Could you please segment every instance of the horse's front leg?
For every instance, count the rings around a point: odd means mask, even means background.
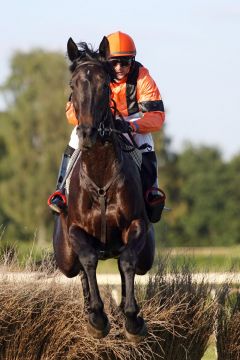
[[[84,310],[89,313],[90,309],[90,296],[89,285],[88,281],[87,276],[84,270],[83,269],[80,271],[80,275],[82,287],[84,299]]]
[[[125,276],[121,268],[120,259],[118,259],[118,267],[121,278],[121,302],[119,306],[120,310],[123,311],[124,311],[126,295],[126,291]]]
[[[78,256],[80,263],[84,270],[85,275],[84,279],[85,285],[89,290],[89,321],[88,330],[94,338],[101,338],[105,336],[109,333],[110,327],[107,316],[104,311],[104,305],[101,299],[97,282],[96,274],[96,270],[98,262],[98,256],[96,251],[93,246],[93,240],[83,229],[73,224],[70,228],[70,240],[74,250]]]
[[[123,306],[123,310],[126,317],[126,323],[125,325],[126,335],[129,340],[137,342],[144,336],[145,336],[147,332],[144,320],[138,316],[139,308],[135,298],[134,289],[134,281],[138,259],[139,255],[144,247],[146,239],[146,225],[144,221],[140,220],[134,220],[131,224],[127,230],[123,235],[123,241],[128,244],[125,249],[121,254],[119,258],[119,267],[121,271],[121,276],[124,281],[125,285],[125,290],[122,286],[122,300],[121,305]]]

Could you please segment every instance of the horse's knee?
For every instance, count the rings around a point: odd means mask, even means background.
[[[147,268],[136,267],[136,275],[144,275],[151,269],[149,268],[150,269]]]
[[[155,241],[154,236],[149,236],[146,240],[145,246],[144,247],[138,257],[138,259],[136,267],[136,274],[140,275],[144,275],[152,268],[154,260],[155,254]]]
[[[68,278],[72,278],[78,275],[80,273],[76,271],[68,271],[62,270],[62,273]]]
[[[71,278],[72,278],[78,275],[80,271],[80,264],[76,259],[74,263],[58,263],[58,266],[60,270],[66,277]]]
[[[154,260],[154,252],[146,253],[143,252],[139,257],[136,266],[136,274],[139,275],[144,275],[152,268]]]

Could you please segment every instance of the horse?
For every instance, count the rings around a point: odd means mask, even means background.
[[[95,338],[103,338],[110,332],[110,326],[99,291],[96,275],[97,261],[112,258],[117,259],[121,280],[121,302],[119,307],[125,316],[125,335],[130,341],[138,341],[147,335],[147,327],[145,321],[139,314],[140,310],[134,294],[134,282],[135,274],[144,275],[151,269],[154,260],[155,246],[154,231],[146,212],[143,196],[139,169],[128,153],[122,150],[117,132],[114,126],[115,113],[111,105],[109,84],[114,78],[114,70],[108,61],[109,53],[109,43],[105,36],[101,42],[97,52],[85,43],[76,44],[70,37],[67,44],[67,52],[70,63],[72,100],[79,123],[77,129],[80,154],[76,161],[72,171],[69,187],[67,211],[57,216],[53,236],[53,243],[55,258],[60,271],[69,278],[80,275],[81,279],[85,308],[88,315],[88,332]]]

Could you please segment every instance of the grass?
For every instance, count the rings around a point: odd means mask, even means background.
[[[223,288],[215,287],[216,293],[221,295],[221,311],[216,311],[217,307],[216,299],[209,296],[212,287],[207,284],[194,284],[191,275],[195,265],[172,261],[180,255],[183,262],[185,249],[173,249],[170,257],[167,251],[161,261],[156,263],[156,273],[145,287],[138,286],[136,290],[144,318],[147,320],[150,336],[145,342],[144,346],[135,347],[126,342],[122,334],[123,323],[124,319],[120,315],[112,298],[110,288],[102,288],[105,300],[106,310],[112,324],[112,329],[110,335],[100,343],[90,339],[86,331],[86,318],[84,314],[82,298],[80,294],[80,283],[61,286],[55,281],[54,274],[50,283],[48,280],[49,262],[42,266],[43,276],[39,271],[39,278],[44,280],[30,283],[7,283],[4,277],[0,281],[0,360],[33,360],[78,359],[93,359],[126,360],[142,358],[155,360],[160,358],[160,354],[165,353],[164,360],[217,360],[216,347],[220,350],[218,360],[226,360],[226,354],[232,353],[231,360],[240,360],[238,356],[240,349],[240,334],[239,330],[240,312],[240,297],[231,283],[224,284]],[[17,260],[9,264],[7,254],[3,254],[0,264],[2,272],[23,269],[23,262],[19,265]],[[112,265],[117,269],[116,260],[109,260],[101,263],[105,268],[99,269],[105,272],[112,272]],[[32,265],[32,260],[37,258],[33,251],[29,251],[32,257],[25,261],[25,271],[31,273]],[[214,249],[201,248],[199,252],[201,256],[215,256]],[[218,318],[217,345],[211,335],[216,317]],[[230,249],[226,250],[218,248],[216,256],[221,256],[224,251],[226,256],[231,254]],[[165,282],[165,275],[169,274],[170,269],[173,276],[170,281]],[[186,358],[186,350],[189,356]]]
[[[168,265],[170,269],[173,265],[182,267],[186,262],[193,264],[193,272],[218,272],[233,271],[240,272],[240,246],[236,246],[232,247],[219,247],[177,248],[158,248],[157,253],[160,258],[168,257]],[[98,272],[101,273],[106,273],[106,274],[118,272],[117,263],[115,259],[111,259],[106,261],[100,261],[98,267]]]
[[[231,271],[240,272],[240,246],[235,246],[231,247],[210,247],[178,248],[157,248],[158,257],[163,258],[168,257],[168,265],[170,269],[173,266],[181,266],[187,262],[193,264],[193,272],[222,272]],[[14,242],[16,243],[0,245],[0,254],[7,248],[14,249],[15,256],[17,259],[18,267],[24,267],[30,263],[30,258],[32,263],[40,261],[48,254],[53,253],[52,244],[47,244],[43,247],[39,247],[36,243],[20,242]],[[117,262],[115,258],[103,261],[99,261],[97,272],[103,274],[118,273]],[[155,267],[152,269],[153,273],[156,269]]]
[[[240,321],[240,292],[230,286],[230,284],[226,284],[220,288],[218,292],[218,304],[219,302],[218,320],[216,332],[217,336],[217,340],[218,360],[226,360],[224,359],[239,360],[240,358],[240,329],[239,325]],[[229,353],[231,355],[229,358]]]
[[[174,248],[158,248],[158,253],[160,256],[164,256],[168,255],[170,259],[170,263],[174,263],[181,266],[183,264],[187,261],[193,264],[193,270],[196,272],[215,272],[236,271],[240,271],[240,246],[233,246],[231,247],[190,247],[182,248],[184,247]]]
[[[80,283],[59,284],[55,278],[49,279],[39,275],[39,280],[27,282],[8,282],[3,278],[0,282],[0,360],[55,360],[64,359],[69,360],[84,359],[135,360],[141,358],[155,360],[163,358],[167,360],[185,360],[188,353],[188,360],[200,360],[205,352],[212,331],[213,321],[216,311],[216,303],[209,295],[211,289],[208,284],[193,284],[190,271],[186,268],[178,268],[170,283],[165,279],[168,272],[166,263],[159,263],[157,272],[145,287],[137,287],[136,292],[143,316],[147,321],[149,332],[149,336],[137,346],[127,341],[124,336],[124,318],[111,296],[110,288],[101,289],[105,304],[105,308],[112,326],[110,334],[100,341],[92,339],[86,331],[87,321],[83,306],[83,301],[80,290]],[[9,265],[2,264],[2,271],[9,271]]]
[[[215,344],[213,343],[209,345],[208,348],[203,357],[202,360],[217,360],[216,349]]]
[[[240,271],[240,246],[222,247],[166,248],[159,248],[157,253],[161,255],[161,260],[167,259],[164,265],[167,272],[171,269],[183,269],[185,263],[191,264],[191,271],[196,272],[217,271],[222,272],[231,270]],[[18,309],[18,315],[21,314],[21,303],[19,306],[17,301],[24,302],[20,298],[23,290],[24,300],[31,293],[30,301],[35,300],[34,296],[40,296],[40,307],[50,304],[54,305],[55,299],[60,307],[64,313],[65,306],[75,300],[68,297],[64,289],[63,294],[61,289],[56,288],[56,284],[50,285],[46,284],[42,287],[35,288],[36,284],[32,284],[30,288],[25,288],[20,284],[10,291],[10,287],[6,287],[1,285],[0,295],[16,308]],[[34,268],[33,264],[42,259],[52,252],[52,245],[40,249],[36,244],[24,243],[16,243],[10,246],[0,247],[0,253],[3,255],[3,249],[10,251],[10,258],[13,254],[13,260],[11,264],[8,263],[8,255],[5,253],[2,257],[2,265],[5,269],[17,271],[23,269],[30,271]],[[111,259],[104,261],[100,261],[98,267],[98,273],[114,273],[118,272],[116,259]],[[212,339],[201,360],[217,360],[216,351],[216,345]],[[29,303],[25,310],[23,308],[23,315],[22,320],[25,325],[30,326],[29,330],[30,334],[34,329],[30,330],[32,325],[25,322],[27,321],[26,314],[31,314],[31,303]],[[154,311],[152,306],[157,306],[152,302],[149,308],[143,305],[144,316],[151,318]],[[23,341],[21,345],[26,346],[27,334],[24,335],[26,338],[21,340],[20,329],[16,339]],[[170,311],[167,316],[165,324],[167,329],[172,320]],[[79,289],[68,288],[67,293],[78,293]],[[221,332],[219,336],[223,344],[230,343],[230,340],[225,341]],[[152,272],[155,272],[159,264],[157,260]],[[80,300],[78,306],[82,315],[82,305]],[[5,359],[12,360],[12,355],[7,354]],[[50,305],[49,309],[43,309],[43,312],[53,311]],[[61,329],[65,328],[66,324],[57,324]],[[72,344],[77,339],[68,339],[69,343]],[[83,327],[84,335],[85,340],[87,336],[85,329]],[[17,348],[20,344],[14,342],[14,347]],[[80,315],[73,315],[75,320]],[[126,352],[122,357],[127,359]],[[67,301],[65,303],[61,304],[61,300]],[[68,321],[70,316],[68,311],[67,315]],[[128,346],[127,352],[132,351]],[[236,322],[239,323],[240,318],[237,318]],[[11,295],[8,299],[8,290]],[[49,299],[44,296],[48,293]],[[0,340],[3,335],[0,331]],[[2,306],[2,298],[0,304],[0,309]],[[0,314],[0,325],[2,320]],[[85,319],[82,323],[86,325]],[[169,333],[166,339],[169,340]],[[11,254],[11,249],[15,250]],[[20,296],[19,299],[13,297]],[[229,339],[234,339],[232,335]],[[236,340],[240,343],[240,338]],[[16,357],[16,360],[22,359],[17,357]],[[176,308],[173,313],[176,314]],[[176,326],[173,321],[172,325]],[[19,319],[15,320],[19,323]],[[56,328],[56,324],[52,327]],[[120,330],[116,327],[116,331]],[[109,347],[109,339],[107,343]],[[66,351],[61,349],[58,351]],[[153,324],[156,319],[153,319]],[[71,345],[75,350],[74,345]],[[0,355],[0,360],[3,359]],[[53,295],[51,291],[55,292]],[[53,316],[51,314],[46,316]],[[240,335],[236,334],[237,337]],[[112,311],[110,307],[110,312]],[[66,329],[71,329],[67,327]],[[54,357],[49,358],[54,359]]]

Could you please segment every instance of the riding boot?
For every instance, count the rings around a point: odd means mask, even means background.
[[[141,176],[142,182],[143,192],[147,213],[149,220],[153,223],[160,221],[162,212],[164,208],[165,202],[165,195],[163,191],[158,187],[157,172],[157,160],[155,152],[151,151],[152,152],[147,152],[143,153],[142,157]]]
[[[53,212],[58,214],[62,212],[66,209],[67,203],[65,193],[65,184],[63,184],[64,177],[65,177],[70,159],[75,149],[68,145],[67,146],[63,155],[62,158],[56,185],[56,191],[49,197],[48,202],[49,207],[53,210]]]

